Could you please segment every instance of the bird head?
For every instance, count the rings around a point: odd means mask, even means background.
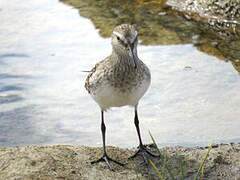
[[[138,43],[137,32],[134,26],[132,25],[127,24],[123,24],[114,28],[112,35],[112,43],[113,51],[119,55],[125,56],[129,56],[130,61],[131,65],[135,68],[137,67],[138,56],[137,55],[137,45]]]

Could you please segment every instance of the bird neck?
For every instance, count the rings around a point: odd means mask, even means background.
[[[112,53],[111,57],[112,55],[112,60],[116,61],[117,63],[121,63],[128,64],[132,66],[133,57],[130,56],[128,52],[118,50],[114,49],[113,48]],[[136,52],[136,58],[137,56],[137,54]],[[138,62],[138,58],[137,58],[137,62]]]

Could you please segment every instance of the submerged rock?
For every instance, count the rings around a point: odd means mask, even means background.
[[[135,24],[138,30],[140,44],[145,45],[160,45],[193,44],[198,50],[213,56],[216,56],[219,60],[235,62],[239,60],[240,54],[240,48],[239,44],[240,40],[240,29],[238,25],[233,23],[238,19],[239,10],[238,9],[239,3],[235,8],[236,14],[228,10],[232,15],[222,16],[220,13],[214,20],[215,15],[204,16],[207,12],[212,13],[213,10],[207,10],[215,4],[213,3],[221,3],[217,6],[224,6],[227,4],[221,4],[222,0],[208,1],[206,2],[202,0],[165,0],[132,1],[124,0],[120,1],[106,0],[100,0],[96,1],[92,0],[60,0],[64,3],[78,9],[80,15],[91,20],[95,27],[99,32],[100,36],[105,37],[109,37],[111,34],[114,27],[122,23],[128,23]],[[231,24],[225,26],[225,21],[232,22]],[[229,19],[225,19],[228,17],[234,17],[235,19]],[[236,1],[230,0],[232,2]]]

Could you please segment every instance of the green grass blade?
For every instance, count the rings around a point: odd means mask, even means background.
[[[213,143],[209,146],[209,147],[204,159],[201,164],[195,177],[194,176],[194,180],[198,180],[197,179],[201,171],[208,156],[211,149],[212,149]]]
[[[137,180],[140,180],[140,178],[138,174],[139,174],[138,170],[134,162],[133,161],[132,159],[130,162],[130,164],[134,171],[136,175]]]
[[[149,133],[154,145],[157,150],[157,151],[160,156],[160,158],[162,161],[165,169],[167,169],[168,173],[170,176],[172,180],[174,180],[175,179],[171,171],[168,167],[166,161],[167,157],[166,159],[166,154],[165,152],[164,157],[162,155],[159,148],[158,147],[155,140],[152,135],[150,131],[149,132]],[[161,158],[163,157],[163,159]]]
[[[161,173],[155,165],[150,159],[149,161],[154,168],[156,172],[157,172],[159,177],[161,180],[165,180]]]
[[[179,154],[179,156],[180,170],[182,178],[182,180],[184,180],[184,170],[183,165],[182,158]]]
[[[201,180],[203,180],[204,176],[204,165],[202,169]]]
[[[157,150],[158,153],[161,159],[162,159],[162,155],[159,148],[158,147],[155,141],[155,140],[152,135],[150,131],[149,132],[149,133],[154,145]]]
[[[168,173],[170,176],[172,180],[176,180],[175,179],[171,170],[167,165],[167,153],[165,148],[164,158],[163,163],[164,161],[163,165],[164,163],[164,168],[167,169]]]

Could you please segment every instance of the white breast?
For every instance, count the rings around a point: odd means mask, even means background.
[[[117,88],[112,86],[106,82],[102,82],[100,86],[99,85],[95,91],[91,93],[91,95],[96,102],[98,103],[102,110],[106,110],[110,108],[111,107],[116,107],[128,105],[133,106],[137,105],[137,104],[140,99],[145,93],[149,87],[150,83],[150,81],[146,79],[145,78],[142,82],[137,84],[137,86],[133,87],[129,90],[130,89],[124,89],[124,91],[120,90],[120,88]]]

